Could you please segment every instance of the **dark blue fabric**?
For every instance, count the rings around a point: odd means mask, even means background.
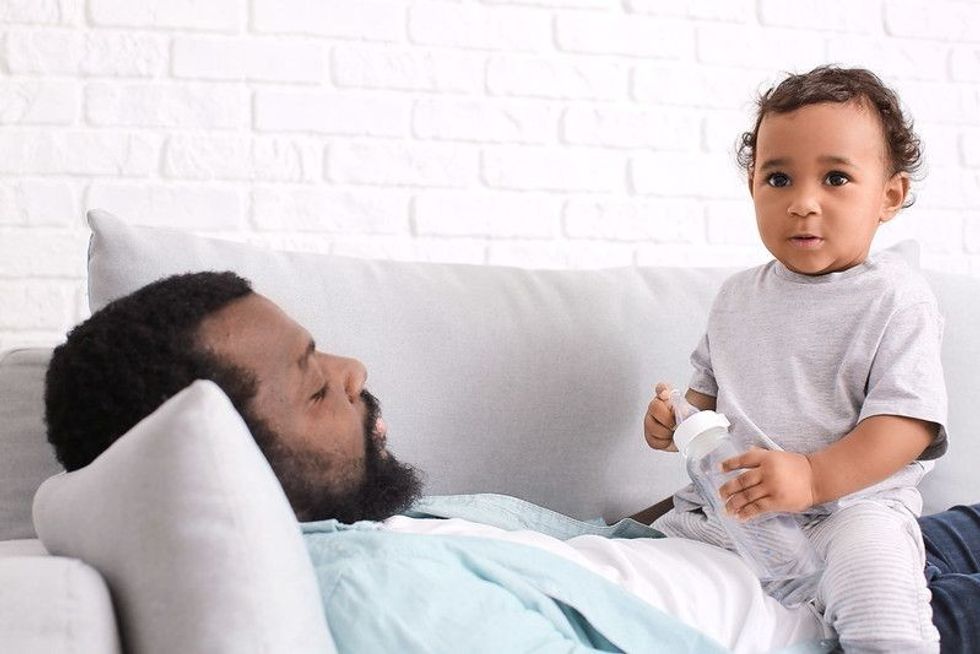
[[[942,653],[958,654],[977,651],[980,646],[980,503],[970,506],[956,506],[944,512],[919,518],[926,550],[925,574],[932,594],[933,621],[940,633]]]

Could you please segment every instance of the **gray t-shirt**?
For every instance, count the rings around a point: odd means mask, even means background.
[[[820,514],[868,496],[897,500],[918,515],[922,500],[915,486],[946,448],[947,397],[940,356],[943,321],[934,296],[921,274],[894,248],[873,254],[864,263],[844,271],[812,277],[793,272],[777,261],[733,275],[721,287],[710,313],[706,333],[691,358],[695,371],[689,388],[717,398],[717,410],[730,420],[732,433],[738,441],[803,453],[821,450],[846,435],[863,419],[882,414],[905,416],[939,424],[939,436],[914,462],[878,484],[812,510]],[[674,499],[680,509],[702,504],[693,487],[684,488]]]

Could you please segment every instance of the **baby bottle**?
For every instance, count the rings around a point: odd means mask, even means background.
[[[728,429],[730,424],[724,415],[710,410],[700,411],[688,403],[680,391],[674,388],[670,396],[677,424],[673,437],[675,444],[686,459],[687,471],[697,490],[727,532],[737,551],[761,580],[767,592],[786,606],[798,605],[814,597],[824,563],[792,515],[785,513],[766,514],[745,522],[738,520],[727,513],[719,492],[723,484],[739,475],[741,471],[722,472],[721,462],[745,452],[731,437]]]

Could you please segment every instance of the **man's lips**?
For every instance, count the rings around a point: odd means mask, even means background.
[[[387,426],[383,418],[379,416],[376,421],[373,436],[380,449],[383,449],[386,445]]]

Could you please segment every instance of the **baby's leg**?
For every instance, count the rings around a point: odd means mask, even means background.
[[[939,652],[939,635],[932,623],[928,591],[923,573],[924,553],[918,525],[911,513],[901,508],[891,508],[881,503],[866,501],[840,509],[813,527],[810,532],[813,542],[826,561],[826,567],[817,596],[825,608],[825,618],[837,630],[843,649],[849,653]]]

